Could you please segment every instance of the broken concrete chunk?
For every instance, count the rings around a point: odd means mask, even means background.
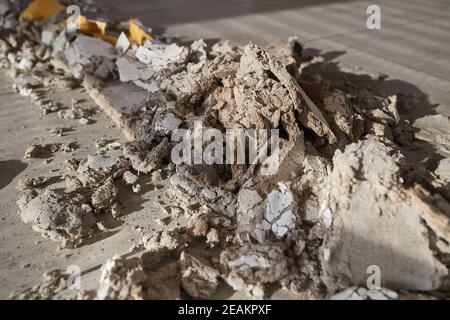
[[[65,54],[63,58],[65,58],[73,76],[80,79],[85,73],[89,73],[101,78],[105,79],[111,75],[115,68],[113,50],[111,45],[101,39],[82,35],[80,35],[71,43],[70,43],[64,53]]]
[[[133,185],[137,183],[138,181],[138,176],[135,175],[129,171],[126,171],[123,175],[123,179],[127,185]]]
[[[211,228],[208,232],[206,236],[207,238],[207,243],[212,247],[213,247],[220,242],[220,240],[218,232],[215,228]]]
[[[442,160],[441,160],[438,167],[435,171],[436,175],[438,175],[441,180],[446,183],[450,183],[450,158],[446,158]]]
[[[181,284],[180,273],[178,264],[175,262],[164,265],[155,270],[147,271],[147,280],[145,288],[146,299],[159,300],[177,300],[181,299]]]
[[[211,53],[215,55],[223,54],[227,53],[231,53],[235,51],[236,49],[231,45],[229,40],[224,40],[226,41],[220,41],[214,44],[211,49]]]
[[[46,158],[51,157],[53,153],[61,151],[66,152],[71,152],[77,148],[77,145],[72,142],[65,144],[58,143],[50,144],[34,144],[29,146],[25,152],[24,159],[36,158]]]
[[[367,140],[348,145],[343,153],[337,151],[333,159],[334,167],[329,178],[329,186],[325,189],[325,201],[322,205],[330,211],[332,220],[330,232],[323,246],[324,253],[323,266],[326,275],[357,285],[365,285],[368,277],[368,266],[374,266],[381,271],[381,284],[392,289],[433,290],[440,288],[449,272],[444,264],[439,261],[432,250],[427,225],[423,223],[423,208],[415,203],[420,200],[411,197],[402,182],[399,164],[401,156],[392,144],[371,136]],[[325,278],[325,282],[329,284],[329,279]]]
[[[137,85],[145,89],[150,92],[155,92],[159,90],[159,85],[165,76],[181,71],[188,61],[189,55],[189,48],[185,47],[181,47],[175,44],[168,45],[161,43],[147,41],[143,46],[139,46],[135,53],[135,57],[127,55],[118,59],[117,63],[120,79],[125,82],[132,81]]]
[[[41,37],[41,43],[47,46],[51,46],[56,38],[57,36],[57,34],[60,29],[58,26],[54,25],[51,25],[42,30]]]
[[[439,153],[446,157],[450,156],[450,121],[447,116],[439,115],[432,115],[417,119],[414,123],[414,127],[421,130],[415,134],[416,138],[422,140],[426,141],[433,145],[437,148]]]
[[[125,54],[128,50],[131,45],[131,44],[128,38],[124,32],[121,32],[117,41],[116,48],[120,53]]]
[[[89,93],[91,97],[100,107],[122,131],[128,140],[142,139],[151,131],[149,127],[151,123],[152,111],[147,111],[148,97],[148,93],[144,90],[132,84],[125,83],[118,81],[110,81],[99,87],[97,78],[93,76],[86,76],[83,82],[83,86]]]
[[[190,45],[191,49],[195,54],[197,62],[198,61],[206,60],[207,58],[207,53],[206,51],[207,45],[203,39],[200,39],[195,41]]]
[[[10,294],[9,299],[12,300],[47,300],[51,299],[61,291],[67,288],[67,281],[70,275],[71,274],[58,269],[46,272],[42,277],[42,282],[32,287],[21,292],[14,292]]]
[[[161,81],[160,87],[168,92],[169,95],[175,97],[177,101],[184,103],[194,104],[202,101],[213,88],[217,79],[224,78],[235,73],[237,68],[237,57],[230,54],[226,54],[218,56],[212,60],[202,60],[198,62],[193,62],[188,64],[185,70],[174,74],[168,79]]]
[[[168,138],[164,138],[160,143],[152,148],[153,146],[143,141],[130,142],[124,145],[123,149],[123,153],[125,158],[129,159],[131,165],[135,171],[143,173],[149,173],[156,169],[161,163],[170,153]]]
[[[176,299],[180,299],[180,277],[177,263],[170,263],[158,268],[149,267],[144,263],[145,257],[125,258],[117,255],[103,263],[98,289],[89,292],[85,292],[80,298],[102,300],[141,300]]]
[[[171,192],[177,197],[185,211],[192,214],[197,211],[193,209],[195,206],[198,210],[197,214],[201,214],[210,210],[225,217],[234,217],[236,214],[236,198],[234,193],[225,188],[215,187],[207,177],[210,171],[206,170],[199,173],[197,172],[191,167],[180,166],[178,172],[172,175],[169,180],[170,184],[173,188]]]
[[[64,246],[76,245],[89,236],[95,224],[95,220],[92,213],[83,209],[82,204],[87,202],[83,196],[59,193],[50,190],[46,190],[40,194],[34,191],[25,195],[18,201],[19,209],[19,214],[23,222],[30,224],[35,231],[39,232],[45,237],[55,241],[61,241]]]
[[[294,201],[294,196],[285,184],[279,184],[279,190],[275,190],[268,194],[266,211],[265,216],[266,221],[272,226],[271,229],[276,236],[280,238],[284,236],[289,230],[294,228],[296,219],[294,209],[295,208]]]
[[[177,249],[181,245],[183,241],[178,234],[174,231],[169,231],[165,230],[163,231],[159,231],[152,235],[147,235],[142,238],[140,242],[148,251],[153,252],[158,252],[162,251],[163,252]]]
[[[126,57],[121,57],[117,59],[116,63],[121,81],[124,82],[135,81],[139,80],[143,81],[148,80],[152,78],[154,74],[153,70],[150,67],[143,63]]]
[[[147,278],[146,274],[143,269],[141,260],[138,258],[127,259],[116,256],[105,262],[102,267],[98,290],[97,290],[95,298],[97,300],[142,300],[145,298],[145,294],[143,290],[143,286]]]
[[[117,64],[121,81],[133,81],[136,85],[141,87],[152,93],[162,90],[167,91],[170,95],[175,97],[178,101],[187,102],[198,102],[207,92],[212,87],[215,75],[221,64],[226,65],[225,57],[218,57],[213,60],[207,60],[206,46],[203,41],[196,41],[190,47],[184,47],[173,44],[169,45],[155,42],[146,42],[144,46],[140,46],[135,53],[135,58],[130,54],[117,60]]]
[[[84,118],[80,118],[79,121],[80,124],[83,125],[88,125],[91,121],[88,119]]]
[[[151,66],[155,71],[159,71],[169,66],[170,64],[183,63],[187,60],[188,56],[188,49],[184,47],[174,44],[170,44],[170,45],[148,42],[144,46],[140,46],[136,52],[136,57],[139,61],[143,63]]]
[[[53,177],[49,177],[37,176],[39,177],[27,178],[20,180],[16,188],[18,191],[22,191],[31,190],[37,188],[41,188],[51,182],[52,178]]]
[[[138,176],[135,175],[129,171],[126,171],[123,176],[123,181],[124,179],[125,184],[133,186],[132,187],[133,192],[138,193],[139,193],[141,189],[141,185],[138,183]]]
[[[140,193],[142,189],[142,188],[140,184],[136,184],[132,186],[132,191],[135,193]]]
[[[174,114],[169,112],[169,113],[163,115],[159,115],[157,119],[155,119],[154,124],[155,122],[155,126],[154,130],[159,132],[163,135],[171,134],[171,133],[179,127],[182,122],[181,120],[177,118]]]
[[[265,210],[265,205],[264,200],[258,191],[257,192],[249,182],[240,189],[237,199],[237,203],[238,209],[237,213],[239,234],[249,234],[254,236],[259,242],[263,242],[265,238],[268,229],[270,229],[270,224],[267,223],[263,225],[263,218]]]
[[[208,231],[209,227],[208,222],[208,217],[205,215],[201,215],[197,217],[196,218],[189,221],[188,226],[189,230],[193,237],[204,237]]]
[[[325,114],[329,120],[330,126],[337,137],[339,148],[342,148],[350,142],[358,140],[361,136],[364,122],[362,118],[356,111],[350,99],[340,90],[334,90],[329,92],[325,90],[323,101]]]
[[[218,279],[220,275],[218,271],[202,262],[193,256],[182,251],[180,258],[181,284],[183,288],[191,297],[204,299],[212,297],[216,290],[219,283]]]
[[[114,168],[120,161],[120,159],[116,157],[111,157],[100,155],[89,155],[86,161],[80,163],[78,169],[78,173],[84,173],[90,170],[95,171],[112,172]]]
[[[253,44],[249,44],[245,48],[236,77],[233,92],[236,102],[236,106],[230,105],[227,111],[228,115],[222,120],[229,127],[243,126],[245,128],[266,128],[266,122],[272,128],[278,128],[281,123],[289,136],[290,140],[295,141],[299,135],[299,130],[296,121],[296,112],[300,114],[300,120],[304,126],[312,130],[320,136],[328,138],[330,142],[334,142],[335,138],[322,113],[306,95],[299,85],[276,58],[271,57],[262,49]]]
[[[89,122],[88,118],[94,114],[96,110],[87,108],[81,108],[78,104],[78,102],[74,99],[72,99],[70,109],[66,109],[58,111],[58,117],[62,119],[79,119],[80,124],[86,124]],[[86,119],[82,120],[80,120],[84,118]]]

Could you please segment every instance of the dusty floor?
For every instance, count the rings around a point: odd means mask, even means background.
[[[221,1],[220,5],[204,0],[193,0],[189,4],[185,1],[159,1],[150,5],[144,1],[136,1],[133,6],[126,6],[120,1],[103,1],[106,6],[110,6],[117,15],[127,17],[136,16],[149,25],[159,27],[169,34],[184,36],[188,39],[204,38],[213,42],[224,38],[242,44],[252,41],[264,45],[295,35],[300,37],[309,50],[320,50],[331,59],[347,65],[364,66],[365,70],[387,74],[390,79],[382,84],[386,94],[401,92],[416,95],[419,108],[414,108],[406,115],[411,121],[425,115],[439,113],[450,116],[450,68],[447,57],[450,53],[449,35],[443,31],[450,25],[449,1],[438,1],[428,4],[415,1],[400,4],[381,1],[383,13],[383,30],[378,32],[365,30],[365,10],[367,3],[363,1],[322,1],[318,4],[307,1],[281,0],[275,5],[268,1]],[[157,195],[165,193],[163,189],[154,188],[149,181],[144,181],[140,196],[124,191],[121,201],[127,209],[124,217],[101,239],[93,239],[91,243],[75,250],[59,249],[57,243],[44,239],[18,218],[16,205],[17,195],[15,187],[20,178],[42,175],[56,175],[63,170],[67,156],[57,152],[50,163],[44,163],[42,159],[23,159],[25,148],[31,143],[76,141],[80,147],[72,153],[74,157],[81,157],[96,150],[94,140],[100,137],[110,140],[124,142],[124,137],[101,110],[93,117],[94,123],[82,126],[77,120],[62,120],[52,113],[41,119],[39,109],[30,102],[29,98],[13,93],[11,80],[2,69],[0,76],[0,130],[2,138],[0,145],[0,206],[1,216],[0,233],[1,237],[0,254],[0,298],[6,298],[11,291],[23,289],[39,281],[43,272],[56,268],[64,268],[70,265],[79,265],[83,271],[82,289],[91,289],[94,284],[90,280],[97,276],[100,265],[107,259],[116,254],[125,254],[139,237],[138,227],[158,228],[154,221],[162,215],[153,202]],[[55,99],[68,105],[73,94],[84,100],[83,105],[90,106],[95,105],[85,93],[77,89],[69,93],[62,90],[55,92]],[[62,127],[69,128],[61,139],[51,135],[48,128]],[[218,296],[228,297],[230,293],[225,289]],[[426,155],[413,155],[423,160]],[[69,296],[74,293],[64,292]]]
[[[50,114],[44,119],[40,119],[40,110],[26,97],[22,97],[12,91],[12,83],[9,77],[2,70],[1,75],[1,126],[2,130],[1,153],[1,209],[2,213],[1,238],[1,297],[6,298],[11,291],[31,285],[39,279],[44,271],[58,266],[75,264],[86,270],[97,267],[106,258],[112,254],[126,252],[132,244],[128,241],[134,237],[133,232],[125,227],[120,227],[121,232],[113,232],[107,236],[105,240],[98,241],[80,250],[57,250],[58,245],[53,242],[44,240],[27,226],[17,220],[17,192],[15,187],[19,179],[39,175],[57,175],[64,167],[64,162],[68,156],[64,154],[55,156],[50,163],[44,163],[42,159],[24,160],[24,151],[29,144],[39,142],[50,142],[57,140],[76,141],[81,146],[72,155],[83,155],[87,152],[95,150],[94,140],[99,136],[113,140],[122,139],[118,129],[113,128],[103,113],[99,112],[95,118],[95,123],[81,127],[77,120],[69,121],[60,119],[54,114]],[[50,134],[48,128],[62,127],[69,128],[61,139]],[[62,92],[56,95],[63,101],[65,97],[70,97],[66,92]],[[86,95],[78,91],[69,93],[85,99]],[[115,239],[113,247],[106,245],[107,238]],[[92,102],[86,100],[86,104],[92,105]]]

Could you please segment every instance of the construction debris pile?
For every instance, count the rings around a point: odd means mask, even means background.
[[[336,63],[305,53],[298,39],[264,49],[252,43],[237,48],[224,41],[210,46],[200,39],[189,44],[166,37],[154,37],[136,20],[106,23],[85,18],[79,30],[68,31],[63,9],[48,17],[34,17],[25,0],[21,6],[8,1],[0,1],[0,65],[12,74],[18,92],[31,98],[45,114],[56,111],[60,116],[87,122],[92,111],[78,108],[76,102],[67,110],[46,99],[46,92],[51,86],[84,87],[99,106],[122,131],[129,141],[123,145],[109,145],[99,140],[100,151],[81,160],[68,162],[65,190],[53,190],[44,177],[36,177],[20,184],[19,214],[21,219],[46,238],[60,242],[63,247],[81,246],[96,233],[104,232],[100,226],[105,217],[124,218],[118,198],[118,184],[123,183],[137,193],[141,192],[140,177],[147,175],[156,176],[166,186],[167,202],[156,204],[168,214],[162,230],[143,235],[134,248],[145,250],[143,255],[130,258],[115,256],[103,264],[97,290],[79,293],[78,299],[174,299],[182,297],[212,298],[223,285],[261,299],[281,287],[300,298],[317,299],[396,299],[427,291],[427,296],[439,297],[450,288],[450,179],[449,163],[450,119],[439,115],[425,117],[412,124],[401,115],[408,107],[408,97],[400,95],[383,96],[372,84],[384,81],[381,76],[362,83],[356,74],[339,70]],[[220,164],[172,162],[177,142],[172,139],[177,128],[199,135],[212,128],[223,134],[230,129],[274,129],[279,131],[279,167],[273,174],[267,175],[260,163]],[[424,143],[430,143],[437,152],[430,163],[419,162],[404,153]],[[26,158],[39,157],[39,153],[64,151],[77,146],[57,145],[33,145],[25,153]],[[373,265],[381,271],[380,285],[366,289]],[[123,156],[113,158],[103,152],[109,148],[122,149]],[[167,221],[178,219],[183,222],[169,229]],[[57,2],[37,0],[31,4]],[[92,2],[70,1],[92,6]]]

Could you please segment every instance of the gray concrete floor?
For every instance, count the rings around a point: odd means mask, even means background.
[[[0,130],[1,134],[0,147],[0,299],[6,299],[11,291],[24,289],[37,283],[44,272],[57,268],[64,269],[71,265],[79,266],[82,271],[95,270],[107,259],[116,254],[124,254],[139,238],[132,227],[128,228],[125,223],[116,227],[102,237],[86,246],[74,250],[58,249],[58,243],[45,239],[20,220],[16,203],[19,196],[15,188],[19,180],[27,177],[46,176],[55,177],[57,181],[51,186],[57,188],[64,187],[62,176],[65,172],[66,160],[72,158],[82,158],[96,151],[94,140],[100,137],[110,140],[124,141],[119,129],[113,127],[105,115],[100,111],[93,117],[94,123],[83,127],[77,120],[60,120],[54,112],[44,118],[40,118],[40,108],[34,105],[28,97],[22,97],[12,91],[13,83],[4,70],[0,70]],[[75,141],[80,147],[72,153],[55,153],[48,164],[41,159],[24,159],[24,152],[28,145],[35,143],[65,143]],[[52,98],[68,106],[72,97],[84,100],[82,107],[92,107],[93,105],[86,94],[76,90],[56,90],[51,94]],[[51,135],[48,130],[57,127],[67,128],[67,132],[61,137]],[[81,281],[86,290],[96,282]],[[93,272],[87,272],[86,280],[93,276]]]

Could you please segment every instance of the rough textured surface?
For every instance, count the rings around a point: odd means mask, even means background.
[[[53,55],[61,58],[66,61],[72,75],[77,78],[82,78],[87,73],[91,73],[101,78],[106,78],[112,75],[112,73],[115,67],[114,62],[113,48],[111,45],[100,39],[82,35],[78,35],[75,40],[69,43],[66,39],[66,35],[64,31],[62,31],[54,42],[61,41],[61,52],[58,49],[54,50]]]
[[[438,167],[435,171],[435,172],[439,177],[441,180],[448,184],[449,182],[450,184],[450,158],[446,158],[442,160],[441,160]]]
[[[333,160],[334,166],[325,192],[322,210],[324,221],[331,229],[324,246],[323,268],[326,275],[356,284],[365,285],[367,278],[367,267],[373,265],[378,266],[382,273],[381,283],[388,288],[401,288],[415,290],[432,290],[440,288],[448,271],[445,265],[437,259],[430,246],[430,234],[422,220],[422,209],[406,191],[400,176],[400,164],[401,156],[392,145],[374,137],[370,137],[365,141],[349,145],[343,153],[337,152]]]
[[[93,292],[87,292],[84,297],[102,300],[124,300],[163,299],[175,299],[179,298],[180,292],[180,281],[176,264],[167,265],[163,269],[146,271],[141,258],[133,258],[127,259],[116,256],[106,262],[102,267],[99,286],[97,290]]]
[[[61,291],[66,288],[69,274],[62,271],[58,269],[46,272],[42,277],[42,282],[39,284],[32,287],[21,292],[12,292],[8,299],[15,300],[45,300],[52,299],[55,295]]]

